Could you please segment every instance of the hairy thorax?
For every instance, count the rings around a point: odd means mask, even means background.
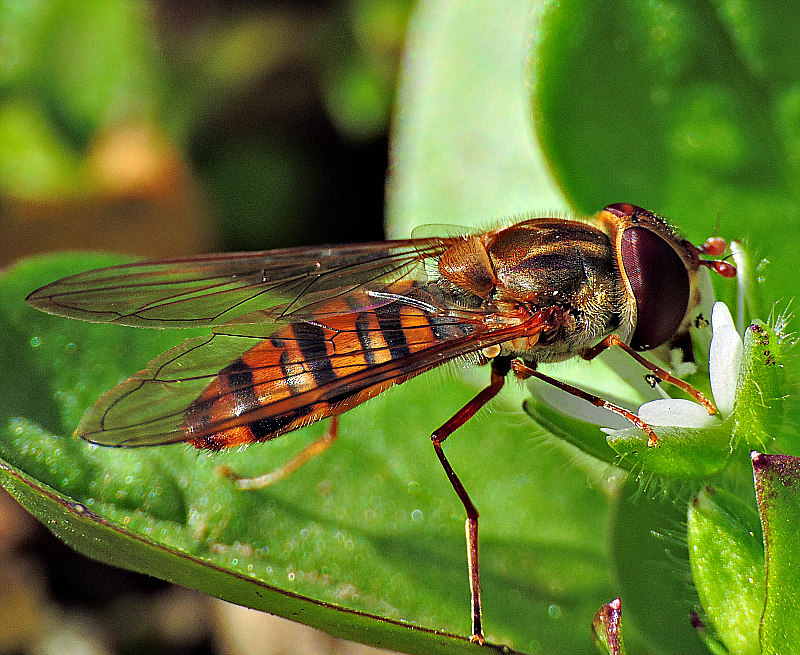
[[[480,279],[480,285],[473,285],[472,292],[482,294],[506,315],[514,313],[509,308],[515,307],[529,315],[544,310],[549,312],[548,328],[534,334],[521,336],[502,344],[501,352],[506,355],[518,356],[530,362],[552,362],[567,359],[594,345],[609,333],[620,328],[625,331],[630,319],[622,313],[624,292],[617,270],[611,242],[607,235],[592,225],[576,221],[537,219],[519,223],[496,234],[485,242],[485,254],[473,245],[466,260],[476,261],[474,253],[479,251],[482,256],[477,267],[485,271],[481,276],[472,275],[471,279]]]

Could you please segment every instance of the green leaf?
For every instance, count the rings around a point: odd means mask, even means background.
[[[748,240],[772,262],[765,270],[765,298],[794,295],[796,244],[800,238],[800,148],[800,85],[800,67],[795,54],[800,46],[800,15],[792,3],[669,1],[643,4],[635,0],[578,1],[566,3],[549,2],[540,40],[534,52],[532,109],[540,138],[556,177],[571,204],[583,211],[594,211],[612,201],[632,202],[667,215],[699,242],[710,234],[718,217],[722,235]]]
[[[731,655],[760,655],[758,632],[764,606],[765,588],[764,551],[760,524],[756,509],[724,489],[708,487],[696,495],[689,507],[687,525],[689,552],[694,582],[706,616],[721,641]]]
[[[732,285],[725,285],[721,298],[730,308],[735,308],[735,324],[738,331],[742,333],[749,321],[766,315],[763,301],[760,294],[759,275],[756,265],[752,260],[751,254],[744,244],[734,239],[729,245],[734,263],[737,270],[736,280],[737,288],[733,290]]]
[[[0,286],[0,330],[6,336],[2,349],[4,377],[0,384],[0,451],[2,484],[54,532],[77,549],[99,559],[202,590],[235,602],[315,625],[335,635],[408,652],[460,652],[468,648],[469,609],[462,508],[431,448],[428,436],[485,383],[483,369],[478,384],[436,372],[421,376],[344,415],[337,444],[281,483],[260,491],[239,492],[217,472],[223,464],[244,475],[257,475],[278,465],[323,431],[322,424],[247,450],[211,455],[180,445],[133,449],[100,448],[68,436],[87,407],[104,392],[165,349],[200,330],[150,330],[83,323],[46,315],[24,305],[23,298],[37,286],[69,273],[114,261],[108,257],[80,255],[31,260],[6,272]],[[502,404],[500,414],[471,421],[448,441],[445,448],[481,513],[481,556],[487,638],[524,650],[568,653],[590,648],[589,624],[595,609],[610,592],[603,545],[593,537],[603,529],[607,501],[599,490],[590,488],[580,467],[567,470],[568,455],[536,444],[529,422],[519,422],[514,405]]]
[[[685,533],[686,503],[671,490],[651,487],[643,490],[641,481],[631,474],[617,494],[611,517],[610,532],[610,551],[617,582],[616,589],[626,608],[626,641],[629,637],[631,627],[655,652],[707,655],[707,650],[692,624],[692,610],[697,604],[697,598],[690,584],[691,579]],[[642,652],[632,644],[627,643],[631,652]]]
[[[783,447],[792,447],[792,430],[786,430],[785,402],[790,389],[790,379],[795,363],[791,357],[790,344],[783,335],[759,320],[755,320],[746,330],[744,340],[744,357],[736,395],[734,440],[745,444],[751,449],[765,449],[771,446],[774,439],[780,434]]]
[[[800,458],[790,456],[753,453],[752,459],[755,479],[756,495],[763,529],[766,560],[766,599],[760,633],[762,655],[791,655],[800,653],[800,599],[798,595],[800,588],[800,548],[797,536],[800,532]]]
[[[619,462],[619,456],[608,444],[605,433],[602,432],[599,425],[571,417],[544,403],[535,398],[526,398],[523,404],[524,411],[540,425],[551,433],[576,447],[581,451],[604,462],[624,465],[626,462]]]
[[[592,625],[592,630],[596,643],[601,650],[611,655],[625,655],[626,651],[622,637],[621,624],[621,602],[619,598],[616,599],[602,606],[595,616]]]
[[[388,188],[387,235],[405,238],[419,224],[451,224],[484,226],[499,218],[531,212],[564,211],[568,207],[555,187],[533,134],[525,84],[528,45],[538,35],[539,5],[531,1],[499,3],[419,3],[410,25],[405,67],[401,78]]]
[[[732,424],[727,421],[711,428],[692,428],[665,426],[658,427],[658,444],[652,447],[648,445],[648,436],[637,428],[632,428],[615,432],[608,437],[608,443],[618,454],[628,467],[639,467],[648,474],[662,475],[670,478],[699,479],[707,478],[719,472],[736,457],[740,460],[745,456],[745,451],[741,449],[731,453],[731,432]]]

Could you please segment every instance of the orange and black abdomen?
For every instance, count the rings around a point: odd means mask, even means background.
[[[348,311],[346,298],[327,305],[325,321],[288,323],[223,369],[187,411],[184,426],[187,440],[198,448],[218,449],[270,439],[323,418],[344,412],[391,386],[438,364],[418,355],[454,340],[467,338],[476,329],[475,325],[427,313],[420,308],[395,302],[364,311],[336,314],[335,303],[342,303],[341,312]]]

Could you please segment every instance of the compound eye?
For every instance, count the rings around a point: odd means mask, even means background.
[[[637,317],[635,329],[630,346],[639,351],[654,348],[669,340],[682,322],[688,308],[690,289],[689,276],[684,262],[674,249],[659,235],[642,227],[628,227],[621,237],[621,253],[624,272],[630,283],[637,304]]]

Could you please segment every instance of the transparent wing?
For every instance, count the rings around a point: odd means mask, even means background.
[[[224,254],[152,262],[148,261],[96,269],[58,280],[35,291],[27,299],[30,304],[46,312],[87,321],[156,328],[215,326],[232,321],[251,322],[275,319],[297,320],[312,315],[318,305],[332,298],[347,296],[358,290],[393,293],[398,285],[426,279],[424,259],[439,255],[446,246],[446,239],[431,238],[366,244],[289,249],[261,252]],[[367,299],[368,305],[384,302]]]
[[[273,335],[266,339],[221,333],[189,340],[152,361],[146,370],[139,372],[103,396],[85,415],[76,433],[90,441],[113,446],[140,446],[187,441],[199,447],[219,448],[267,439],[353,407],[396,383],[460,356],[523,335],[533,335],[546,323],[540,313],[519,322],[508,320],[501,329],[488,328],[477,313],[454,316],[429,312],[418,306],[398,301],[350,314],[330,315],[322,321],[273,324]]]

